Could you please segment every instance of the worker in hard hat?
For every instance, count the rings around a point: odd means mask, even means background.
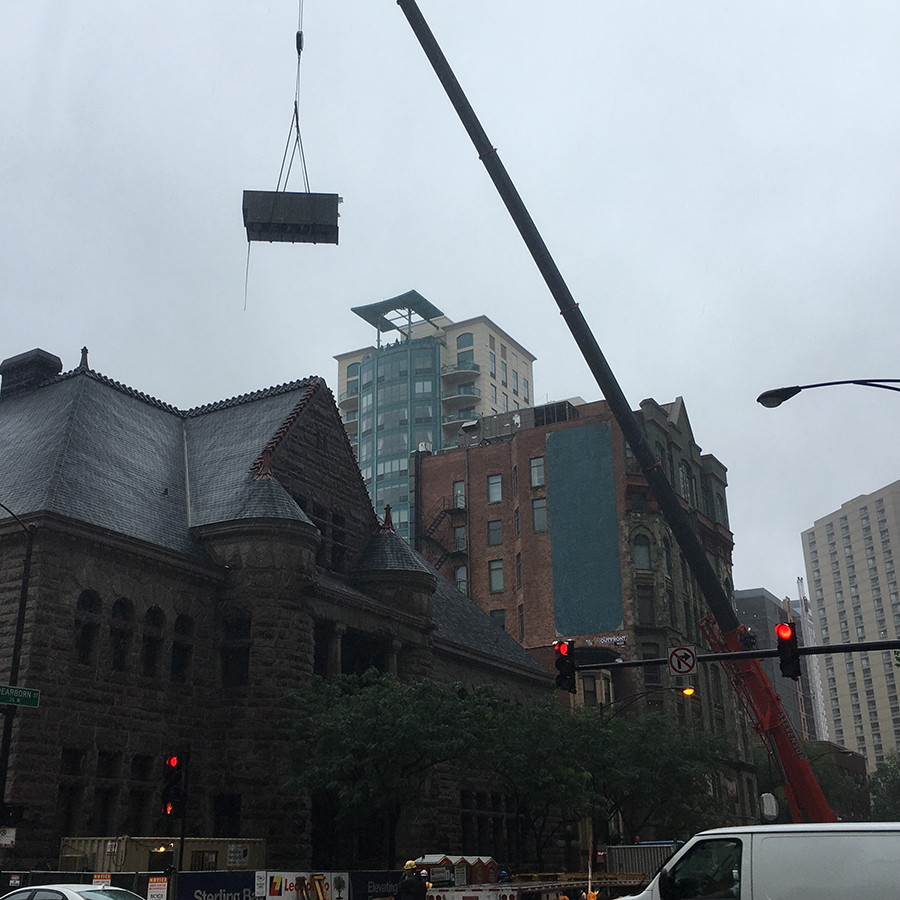
[[[396,895],[396,900],[426,900],[428,886],[425,878],[417,869],[414,860],[408,860],[404,867],[404,875],[399,884]]]

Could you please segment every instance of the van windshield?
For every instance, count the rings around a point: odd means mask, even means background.
[[[733,838],[701,840],[668,869],[666,878],[660,880],[661,895],[667,900],[705,900],[709,898],[740,898],[740,893],[742,846],[739,840]]]

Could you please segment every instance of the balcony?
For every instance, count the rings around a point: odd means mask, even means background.
[[[449,382],[451,382],[459,378],[480,374],[480,366],[476,363],[472,361],[443,366],[441,367],[440,372],[441,378]]]
[[[465,401],[475,399],[480,399],[482,391],[470,384],[460,384],[442,391],[441,396],[442,402],[452,401],[456,400]]]
[[[358,385],[344,392],[339,396],[338,403],[340,409],[358,409],[359,390]]]

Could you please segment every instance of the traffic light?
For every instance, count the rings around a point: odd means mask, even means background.
[[[186,756],[172,752],[164,758],[164,787],[163,785],[161,811],[166,818],[173,819],[181,818],[184,814],[185,796],[185,774],[187,761]]]
[[[775,629],[778,640],[777,646],[780,662],[780,671],[783,676],[797,680],[802,676],[797,634],[793,623],[782,622],[776,625]]]
[[[553,645],[556,653],[556,660],[555,665],[559,673],[556,679],[558,689],[568,691],[572,693],[576,693],[576,670],[574,658],[575,641],[555,641]]]

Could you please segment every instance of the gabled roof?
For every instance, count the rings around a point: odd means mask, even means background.
[[[177,551],[206,556],[203,546],[191,531],[192,526],[244,518],[275,518],[310,522],[280,483],[264,476],[259,463],[265,452],[296,419],[307,398],[324,383],[318,378],[309,378],[191,410],[179,410],[81,366],[35,389],[0,397],[0,494],[7,506],[21,516],[46,511]]]
[[[321,387],[321,378],[308,378],[230,400],[194,409],[185,414],[185,449],[188,462],[187,479],[190,491],[190,523],[192,527],[249,517],[293,518],[305,522],[310,521],[282,486],[270,478],[261,478],[264,457],[295,421],[310,395]]]

